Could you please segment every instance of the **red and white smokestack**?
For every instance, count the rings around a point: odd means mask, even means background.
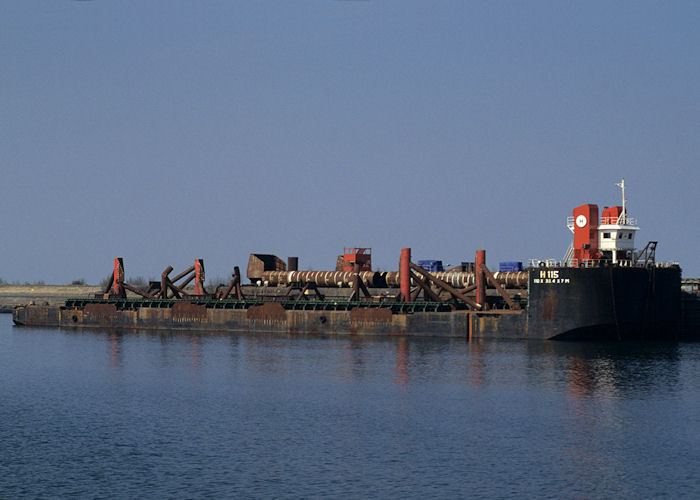
[[[599,217],[598,206],[593,204],[584,204],[573,209],[574,229],[574,237],[573,250],[574,266],[580,266],[586,260],[594,259],[598,258],[599,241],[598,230]]]

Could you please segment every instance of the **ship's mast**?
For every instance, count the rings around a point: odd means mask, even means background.
[[[617,224],[626,224],[626,209],[625,186],[625,182],[623,177],[620,183],[616,183],[617,186],[621,188],[622,194],[622,210],[618,219]]]

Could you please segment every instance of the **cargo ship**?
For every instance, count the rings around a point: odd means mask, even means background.
[[[104,291],[95,297],[69,299],[62,306],[23,305],[12,311],[15,325],[69,328],[93,328],[212,332],[278,333],[283,334],[423,336],[475,339],[498,338],[574,340],[679,339],[697,332],[697,319],[685,310],[699,310],[700,296],[682,291],[681,270],[677,263],[660,263],[655,260],[656,242],[649,242],[640,250],[635,250],[636,220],[628,216],[623,179],[621,205],[603,208],[601,215],[597,205],[587,204],[574,208],[566,223],[574,238],[564,260],[532,260],[524,267],[521,262],[502,262],[494,273],[486,267],[485,251],[477,250],[474,260],[444,271],[441,261],[412,261],[410,248],[401,249],[398,271],[382,272],[372,271],[371,248],[350,247],[337,257],[335,271],[298,271],[298,257],[289,257],[286,262],[272,254],[250,254],[247,271],[248,284],[243,284],[239,268],[235,266],[231,281],[209,292],[205,287],[203,260],[196,258],[194,265],[171,279],[172,267],[168,266],[157,281],[142,289],[125,282],[123,259],[114,259],[114,271]]]

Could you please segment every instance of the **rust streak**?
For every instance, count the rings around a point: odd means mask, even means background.
[[[115,304],[87,304],[84,308],[84,314],[88,316],[104,318],[117,317],[117,309]]]
[[[391,323],[392,319],[392,313],[390,309],[379,309],[357,308],[353,308],[350,312],[350,320],[354,322],[370,322],[375,323],[379,322],[386,323]]]
[[[172,316],[176,319],[207,319],[207,308],[203,305],[193,304],[189,302],[176,302],[172,308]]]
[[[287,314],[280,303],[267,302],[260,306],[252,306],[247,311],[247,319],[252,320],[274,321],[287,322]]]

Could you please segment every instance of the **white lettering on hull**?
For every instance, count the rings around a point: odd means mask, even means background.
[[[570,278],[560,277],[560,270],[540,270],[539,273],[539,277],[533,278],[533,284],[570,284]]]

